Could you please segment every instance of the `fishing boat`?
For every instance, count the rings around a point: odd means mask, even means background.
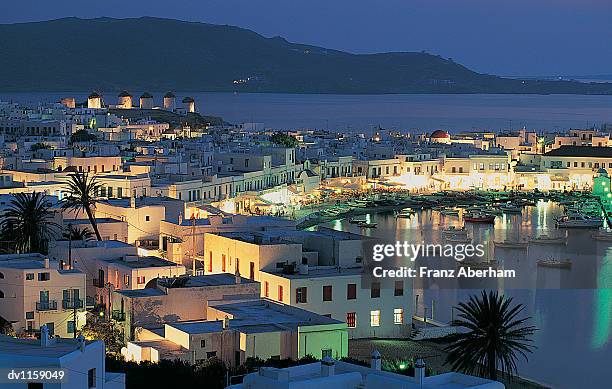
[[[592,234],[592,238],[596,240],[601,241],[612,242],[612,231],[610,231],[600,230]]]
[[[508,214],[521,214],[522,212],[522,207],[506,204],[507,205],[502,205],[499,207],[502,212]]]
[[[400,211],[400,212],[396,214],[396,218],[409,218],[416,212],[411,208],[405,208]]]
[[[470,213],[465,215],[464,219],[466,222],[477,223],[494,223],[495,219],[495,215],[491,215],[483,213]]]
[[[357,226],[364,228],[375,228],[377,227],[377,223],[360,222],[356,224],[359,225]]]
[[[571,214],[573,215],[568,215],[561,218],[556,221],[557,228],[600,228],[603,224],[603,220],[599,217],[591,217],[583,215],[577,214]]]
[[[572,265],[571,261],[567,260],[542,259],[537,261],[537,265],[543,267],[562,269],[571,269]]]
[[[459,210],[450,208],[443,208],[439,210],[440,213],[445,216],[458,216],[459,214]]]
[[[515,249],[524,249],[528,247],[529,242],[525,241],[513,241],[505,240],[503,241],[495,241],[493,242],[495,246],[500,248]]]
[[[551,237],[545,234],[544,234],[537,237],[529,239],[529,243],[540,244],[567,244],[566,237]]]
[[[442,231],[444,235],[463,236],[467,236],[468,234],[467,229],[466,231],[465,227],[461,227],[459,228],[454,226],[450,226]]]
[[[458,235],[449,235],[444,238],[445,242],[456,243],[472,243],[472,239],[469,236],[465,235],[466,236]]]
[[[367,223],[367,220],[364,218],[358,219],[360,218],[351,218],[350,220],[349,218],[349,223],[354,224]]]

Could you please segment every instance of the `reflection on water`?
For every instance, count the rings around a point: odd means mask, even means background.
[[[415,279],[413,285],[415,298],[418,302],[415,312],[421,316],[425,310],[430,313],[435,304],[435,319],[444,322],[452,320],[453,306],[484,288],[499,290],[525,306],[524,314],[531,317],[532,322],[539,330],[533,338],[538,349],[530,357],[529,363],[521,362],[519,368],[521,375],[557,388],[573,389],[581,386],[587,376],[595,389],[609,387],[612,375],[608,365],[612,357],[612,243],[592,239],[590,230],[564,230],[555,228],[554,218],[562,214],[562,208],[552,202],[540,201],[536,206],[524,208],[521,215],[499,215],[493,225],[467,223],[466,228],[474,243],[482,243],[485,247],[484,262],[497,263],[498,268],[516,269],[516,279],[458,279],[430,282]],[[414,243],[445,243],[443,228],[464,225],[458,216],[446,216],[431,210],[422,210],[409,219],[395,218],[393,214],[370,214],[368,220],[379,225],[376,229],[364,229],[345,220],[331,222],[325,226],[378,238],[386,242],[398,240]],[[524,240],[544,235],[553,236],[567,236],[567,244],[530,244],[524,249],[495,248],[494,241],[511,241]],[[543,267],[536,264],[539,259],[569,260],[573,263],[570,269]],[[430,261],[427,266],[434,267]]]

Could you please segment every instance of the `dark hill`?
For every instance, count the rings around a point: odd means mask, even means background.
[[[565,81],[514,80],[476,73],[450,60],[424,53],[388,53],[359,55],[311,46],[291,43],[282,38],[266,38],[252,31],[235,27],[146,17],[135,19],[86,19],[70,18],[41,22],[0,25],[0,91],[29,91],[150,90],[278,92],[307,93],[541,93],[612,94],[612,84],[589,84]]]

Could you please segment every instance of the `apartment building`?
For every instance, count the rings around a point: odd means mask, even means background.
[[[260,294],[259,283],[244,278],[229,274],[218,274],[202,276],[187,276],[158,278],[144,289],[130,290],[115,290],[112,295],[113,316],[122,328],[127,339],[132,339],[132,329],[139,327],[159,326],[169,322],[203,320],[207,320],[207,307],[210,301],[233,301],[250,300],[258,298]]]
[[[54,260],[40,254],[9,254],[0,256],[0,316],[12,323],[15,330],[18,334],[37,333],[42,326],[46,325],[50,335],[56,335],[62,337],[73,337],[76,331],[82,327],[86,321],[85,313],[86,275],[77,269],[66,269],[65,262]]]
[[[297,308],[272,302],[264,299],[258,299],[242,302],[223,302],[208,306],[208,320],[167,323],[161,328],[141,329],[138,334],[138,340],[129,342],[123,354],[129,360],[150,360],[157,361],[164,358],[178,358],[192,363],[214,357],[219,358],[231,367],[241,366],[248,357],[290,359],[296,360],[309,354],[318,358],[330,356],[341,358],[348,355],[348,338],[346,332],[346,324],[336,320]]]
[[[5,369],[25,370],[44,369],[51,371],[55,369],[64,373],[62,381],[52,383],[33,380],[25,380],[18,383],[8,383],[4,380],[1,388],[12,389],[51,388],[58,389],[125,389],[125,374],[106,371],[104,342],[100,340],[89,341],[81,337],[74,339],[54,338],[47,327],[43,326],[40,339],[32,339],[16,338],[0,335],[0,368]]]

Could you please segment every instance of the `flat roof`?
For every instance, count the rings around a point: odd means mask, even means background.
[[[110,260],[106,260],[106,262],[121,265],[132,268],[162,267],[175,266],[182,266],[176,263],[158,257],[150,256],[144,256],[130,255]]]
[[[170,288],[184,288],[199,287],[214,286],[231,285],[236,284],[236,276],[228,273],[219,273],[221,274],[216,274],[196,276],[183,276],[171,278],[158,278],[157,281],[159,286]],[[241,281],[240,284],[245,284],[258,283],[255,281],[247,278],[241,277]]]
[[[265,273],[289,279],[297,279],[320,278],[333,277],[350,276],[359,275],[363,274],[364,269],[361,267],[348,268],[328,267],[316,267],[314,268],[310,267],[307,274],[301,274],[298,272],[291,274],[268,272],[263,271]]]
[[[563,157],[593,157],[612,158],[612,148],[608,147],[590,146],[577,146],[565,145],[555,149],[554,149],[544,154],[544,156]]]
[[[144,206],[164,205],[164,203],[171,202],[182,203],[182,200],[180,200],[164,196],[157,196],[155,197],[137,197],[135,200],[135,204],[136,208]],[[131,208],[131,198],[122,198],[120,199],[110,199],[102,201],[102,203],[106,203],[115,206],[125,208]]]
[[[79,349],[79,342],[77,339],[65,338],[53,338],[51,342],[47,346],[43,347],[39,339],[20,338],[16,338],[0,335],[0,355],[14,356],[53,357],[58,358],[75,351]],[[88,345],[98,341],[90,341],[86,340],[84,344]]]

